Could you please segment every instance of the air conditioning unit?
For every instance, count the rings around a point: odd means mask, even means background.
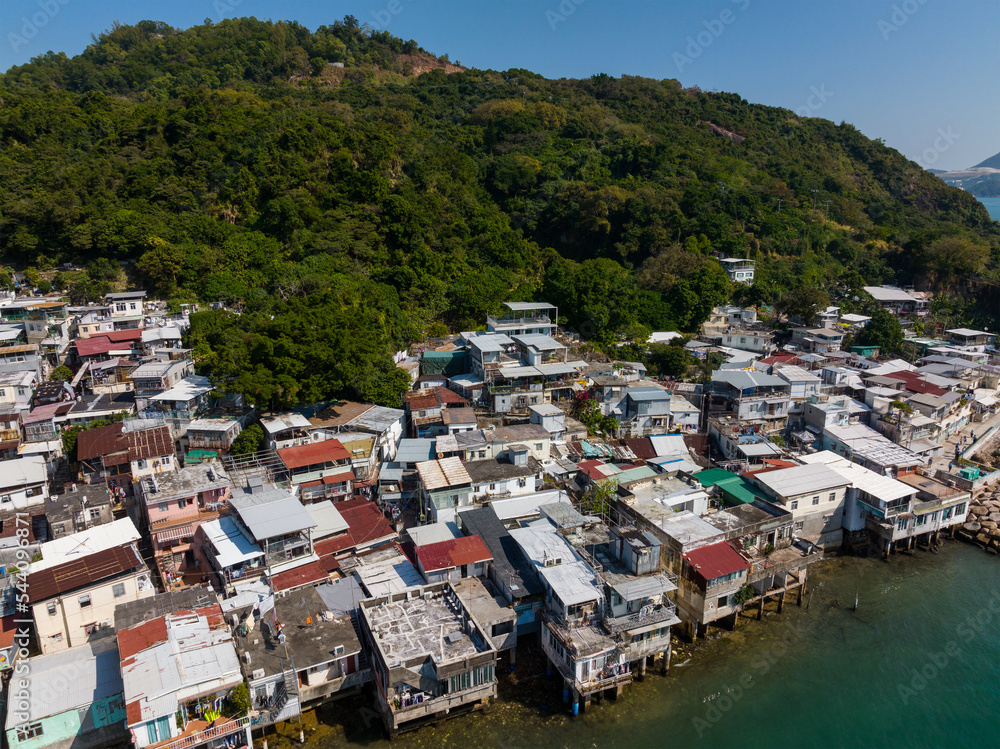
[[[244,651],[242,657],[244,663],[248,665],[251,663],[251,655],[248,651]]]
[[[260,668],[261,669],[256,669],[252,672],[251,677],[254,680],[263,678],[266,673],[264,669]]]

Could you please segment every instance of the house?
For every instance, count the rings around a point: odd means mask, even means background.
[[[708,434],[714,441],[723,457],[718,462],[724,467],[745,470],[761,467],[766,460],[780,458],[782,454],[781,449],[767,438],[762,430],[755,430],[729,415],[721,418],[709,418]]]
[[[557,441],[561,440],[566,431],[566,412],[550,403],[529,406],[529,422],[541,426],[549,433],[551,439]]]
[[[850,313],[847,313],[840,315],[839,324],[849,330],[857,330],[865,327],[871,318],[868,316]]]
[[[734,258],[718,258],[718,261],[732,282],[748,284],[754,283],[755,261],[753,260]]]
[[[28,597],[32,610],[38,647],[44,653],[58,652],[113,634],[115,625],[114,613],[116,604],[151,596],[155,593],[149,571],[138,550],[139,533],[128,518],[49,541],[41,546],[41,560],[30,563],[27,578]]]
[[[99,640],[55,653],[39,655],[26,659],[18,678],[11,683],[5,726],[6,745],[11,749],[91,749],[124,744],[129,739],[124,724],[126,717],[118,647],[114,640]],[[12,700],[19,690],[30,696],[27,700]]]
[[[34,372],[39,380],[41,379],[41,356],[38,344],[14,344],[0,347],[0,373],[27,371]]]
[[[434,523],[453,519],[458,508],[471,506],[473,496],[472,479],[462,462],[457,458],[451,457],[417,463],[416,469],[419,476],[421,488],[421,515]]]
[[[312,425],[308,418],[298,413],[291,412],[277,415],[270,418],[262,418],[260,423],[265,435],[265,446],[276,450],[303,444],[309,441],[309,435]]]
[[[688,632],[692,638],[703,632],[708,623],[724,618],[734,622],[741,605],[737,600],[737,594],[747,581],[751,565],[726,540],[689,549],[681,554],[682,568],[677,596],[678,611],[692,613],[688,623]]]
[[[775,376],[753,371],[741,370],[716,370],[712,375],[710,386],[710,410],[721,406],[723,410],[731,411],[741,422],[762,422],[767,430],[781,429],[786,424],[790,403],[791,386],[787,381]]]
[[[75,311],[76,321],[75,338],[84,339],[116,330],[111,315],[111,311],[109,307],[99,307]]]
[[[344,401],[340,401],[327,407],[316,417],[309,420],[313,431],[322,431],[327,436],[334,435],[342,431],[369,433],[375,436],[378,461],[389,461],[394,459],[400,441],[403,436],[406,420],[406,413],[401,409]]]
[[[114,522],[113,510],[111,497],[102,486],[74,485],[72,489],[61,495],[52,495],[44,505],[44,513],[48,527],[48,537],[52,539],[84,531],[95,526],[104,525]]]
[[[128,292],[109,293],[105,295],[104,302],[109,311],[116,330],[142,328],[146,310],[146,291],[132,291]]]
[[[229,501],[235,512],[231,517],[249,539],[258,545],[263,553],[263,562],[271,575],[317,559],[313,547],[313,530],[318,525],[295,496],[273,484],[266,485],[259,479],[252,478],[245,487],[234,488]],[[213,568],[221,572],[225,572],[225,566],[213,564]]]
[[[603,585],[593,569],[560,532],[559,517],[573,517],[572,505],[546,505],[542,510],[542,517],[520,528],[512,529],[509,533],[532,564],[545,590],[545,606],[542,611],[542,646],[547,658],[564,682],[564,689],[571,692],[574,712],[578,712],[581,700],[586,704],[590,696],[611,689],[620,695],[620,688],[632,680],[631,667],[627,652],[602,622],[605,603]],[[579,517],[570,521],[574,525],[583,518]]]
[[[488,548],[492,558],[487,573],[488,580],[510,604],[516,616],[516,629],[519,636],[539,631],[539,614],[543,601],[544,590],[533,567],[498,516],[494,505],[459,512],[457,521],[464,534],[478,536]]]
[[[48,483],[48,474],[45,460],[42,456],[30,455],[2,462],[3,469],[0,473],[0,511],[22,511],[32,507],[42,506],[49,496]]]
[[[792,333],[792,344],[809,353],[825,355],[834,352],[840,351],[844,336],[843,332],[835,329],[820,327],[818,328],[793,328]]]
[[[417,568],[427,583],[434,583],[446,581],[457,583],[464,578],[485,576],[488,565],[492,560],[492,555],[482,540],[476,534],[416,546],[414,552]]]
[[[371,663],[377,703],[387,731],[392,736],[405,727],[478,709],[497,696],[496,664],[497,653],[489,634],[476,620],[463,598],[451,583],[439,583],[361,601],[359,621]]]
[[[217,602],[197,608],[175,611],[120,628],[117,635],[127,724],[133,746],[140,748],[167,742],[166,746],[197,746],[237,735],[237,741],[252,745],[250,716],[229,699],[232,690],[244,683],[233,635]]]
[[[24,410],[28,408],[33,396],[37,380],[39,375],[35,369],[4,372],[0,372],[0,408],[14,410]]]
[[[208,450],[220,453],[228,453],[243,428],[241,420],[237,418],[198,418],[191,420],[186,429],[187,442],[189,450]]]
[[[755,473],[750,480],[762,489],[777,504],[792,515],[794,523],[793,529],[796,535],[826,549],[839,548],[842,541],[843,518],[847,492],[850,482],[825,464],[807,464]]]
[[[145,477],[175,470],[177,466],[172,438],[168,427],[159,425],[148,427],[140,420],[132,420],[127,425],[123,422],[84,431],[79,434],[77,442],[77,457],[81,465],[81,471],[88,479],[88,483],[104,482],[128,490],[132,483]]]
[[[409,425],[409,436],[415,438],[428,437],[448,433],[442,418],[442,411],[451,408],[468,408],[468,401],[456,393],[443,387],[436,387],[404,392],[404,409]]]
[[[775,376],[788,382],[790,386],[789,397],[790,397],[789,416],[800,416],[803,412],[805,403],[815,396],[819,396],[821,390],[822,378],[799,366],[775,366],[772,373]]]
[[[338,439],[328,439],[318,442],[280,449],[276,452],[287,472],[292,485],[301,488],[303,502],[320,501],[326,499],[338,500],[350,496],[355,477],[351,467],[351,455]]]
[[[146,409],[154,411],[160,411],[169,417],[184,420],[192,420],[197,414],[208,406],[210,394],[214,388],[206,376],[192,375],[178,381],[171,387],[147,398]]]
[[[864,290],[874,299],[881,309],[888,311],[897,316],[913,314],[918,311],[918,307],[925,308],[913,294],[897,287],[885,286],[864,286]]]
[[[725,347],[767,355],[775,350],[774,334],[770,331],[759,329],[752,329],[730,328],[718,335],[718,344]]]
[[[20,410],[9,412],[0,412],[0,462],[17,457],[19,447],[22,440],[22,418]]]
[[[86,338],[79,338],[71,343],[71,359],[80,362],[82,366],[88,366],[96,363],[118,358],[129,360],[137,358],[141,353],[142,345],[141,330],[117,330],[99,333]]]
[[[148,529],[154,555],[161,577],[165,583],[182,583],[185,574],[192,575],[199,581],[202,575],[192,544],[197,528],[203,523],[218,518],[221,510],[227,506],[230,495],[230,480],[222,464],[217,459],[208,462],[184,467],[175,471],[145,477],[135,484],[137,492],[137,505]]]
[[[194,375],[194,361],[186,357],[178,360],[155,361],[148,361],[139,365],[129,372],[128,378],[133,384],[137,402],[141,411],[153,396],[159,395],[175,387],[183,380]]]
[[[534,492],[542,472],[540,463],[528,457],[526,446],[520,452],[515,445],[509,449],[514,461],[490,459],[465,462],[464,467],[472,482],[472,495],[477,498],[513,496]]]
[[[491,333],[498,333],[510,335],[527,335],[534,334],[551,335],[556,332],[558,320],[558,307],[547,303],[507,302],[502,304],[502,311],[500,316],[487,316],[487,331]]]
[[[955,329],[949,329],[944,332],[948,335],[948,340],[957,346],[993,346],[996,340],[996,334],[982,331],[963,328],[957,328]]]
[[[236,646],[241,656],[241,664],[254,708],[253,727],[262,727],[298,716],[302,705],[356,693],[371,680],[371,670],[367,667],[361,644],[349,614],[333,615],[315,587],[309,586],[295,591],[276,600],[272,598],[236,613],[242,623],[236,630]]]

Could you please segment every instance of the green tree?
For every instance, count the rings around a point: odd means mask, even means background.
[[[856,338],[860,345],[873,346],[878,346],[883,353],[890,354],[898,353],[902,350],[903,342],[903,333],[898,319],[887,311],[879,309],[873,314],[871,319],[864,328],[859,331]]]
[[[49,377],[50,381],[68,381],[72,379],[73,375],[73,371],[68,367],[64,365],[60,365],[53,370]]]
[[[816,286],[800,286],[782,297],[776,304],[776,308],[779,313],[791,317],[801,318],[804,324],[808,326],[813,324],[818,313],[830,305],[830,297],[826,292]]]
[[[233,442],[230,452],[236,455],[243,455],[257,452],[261,449],[264,442],[264,432],[260,425],[255,423],[242,430]]]

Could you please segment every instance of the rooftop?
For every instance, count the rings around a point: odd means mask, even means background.
[[[134,547],[130,546],[110,548],[29,573],[27,579],[27,587],[31,602],[35,603],[88,586],[100,581],[116,577],[130,571],[145,567],[144,562]]]
[[[362,648],[349,615],[332,613],[315,587],[304,587],[280,598],[275,603],[277,615],[282,624],[282,632],[285,636],[285,644],[279,643],[268,616],[260,620],[259,632],[255,630],[248,637],[239,639],[239,650],[250,653],[251,670],[263,669],[267,676],[282,673],[291,658],[299,671],[324,664],[360,652]],[[339,654],[337,648],[343,649]]]
[[[739,572],[749,569],[751,565],[731,546],[726,542],[719,542],[684,552],[684,557],[690,565],[693,570],[707,582],[722,576]]]
[[[338,439],[329,439],[323,441],[309,444],[281,449],[276,452],[286,467],[291,470],[304,467],[333,463],[350,459],[350,455]]]
[[[368,592],[370,596],[385,596],[401,592],[409,588],[424,585],[423,577],[395,544],[388,548],[353,557],[350,561],[354,563],[353,571]],[[341,568],[346,571],[352,568],[345,563]]]
[[[843,476],[826,465],[821,463],[797,466],[792,468],[783,468],[756,474],[755,480],[767,487],[780,497],[786,498],[843,487],[850,483]]]
[[[204,463],[186,466],[177,470],[158,473],[148,478],[147,501],[161,501],[175,498],[192,496],[201,492],[224,488],[230,485],[230,481],[221,462],[214,459]]]
[[[492,560],[492,555],[488,548],[478,535],[470,535],[415,547],[415,553],[425,573],[450,569]]]
[[[517,542],[511,536],[491,506],[465,511],[457,516],[465,533],[478,535],[488,547],[493,557],[494,577],[509,586],[514,600],[541,593],[542,589],[531,564],[527,559]]]
[[[471,484],[472,480],[463,463],[458,457],[451,457],[417,463],[416,469],[427,491],[434,491],[450,487]]]
[[[464,605],[449,584],[443,595],[435,595],[425,591],[422,596],[399,601],[388,600],[383,603],[367,602],[363,605],[377,645],[382,652],[388,668],[394,668],[416,659],[432,659],[437,666],[465,659],[480,653],[492,650],[492,645],[482,637],[478,629],[469,630],[465,624]],[[456,602],[449,605],[449,600]]]
[[[464,467],[473,484],[482,484],[505,481],[511,479],[524,477],[532,475],[540,471],[537,461],[531,460],[535,465],[516,465],[509,462],[496,459],[485,459],[483,460],[471,461],[464,463]]]
[[[272,485],[257,493],[235,491],[230,502],[239,515],[241,520],[258,541],[298,532],[317,527],[316,521],[312,518],[298,499],[293,495]]]
[[[64,536],[41,545],[42,559],[31,563],[31,572],[33,573],[117,547],[126,547],[139,541],[140,534],[130,518],[122,518],[111,523],[93,527],[86,530]]]
[[[18,713],[14,710],[7,710],[6,727],[8,731],[19,725],[40,721],[45,718],[80,709],[90,709],[91,704],[122,693],[123,687],[117,643],[112,639],[101,639],[81,646],[28,659],[26,672],[18,677],[23,681],[21,685],[31,697],[25,702],[28,715],[27,720],[17,721]]]

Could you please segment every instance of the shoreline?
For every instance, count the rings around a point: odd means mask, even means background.
[[[664,690],[685,690],[693,680],[687,674],[703,666],[710,672],[726,672],[727,660],[759,647],[763,658],[770,661],[775,653],[797,641],[806,625],[801,622],[836,611],[848,612],[854,603],[823,592],[823,581],[853,562],[865,565],[879,560],[888,572],[894,565],[875,556],[859,557],[835,553],[818,563],[810,577],[810,589],[801,606],[787,604],[779,615],[776,601],[765,606],[762,620],[758,621],[756,609],[741,612],[736,630],[711,629],[708,637],[689,642],[676,640],[671,647],[671,668],[665,676],[657,669],[648,669],[645,679],[628,684],[621,699],[600,701],[574,718],[562,700],[559,678],[546,679],[546,666],[540,646],[533,639],[518,648],[518,670],[499,675],[498,697],[483,710],[417,728],[390,741],[384,733],[380,716],[374,709],[374,701],[368,692],[317,706],[303,713],[300,726],[295,720],[267,730],[267,749],[290,749],[303,746],[318,749],[337,747],[443,746],[460,739],[464,733],[485,731],[500,737],[508,725],[531,725],[541,731],[579,729],[590,721],[627,720],[629,713],[642,714],[650,709],[650,700]],[[710,711],[713,700],[723,697],[724,690],[704,696],[705,709]],[[955,538],[941,550],[966,546]],[[259,749],[265,744],[256,731],[253,745]],[[915,551],[904,556],[931,556],[931,552]],[[814,609],[810,607],[815,591],[820,593]],[[298,742],[301,729],[306,742]]]

